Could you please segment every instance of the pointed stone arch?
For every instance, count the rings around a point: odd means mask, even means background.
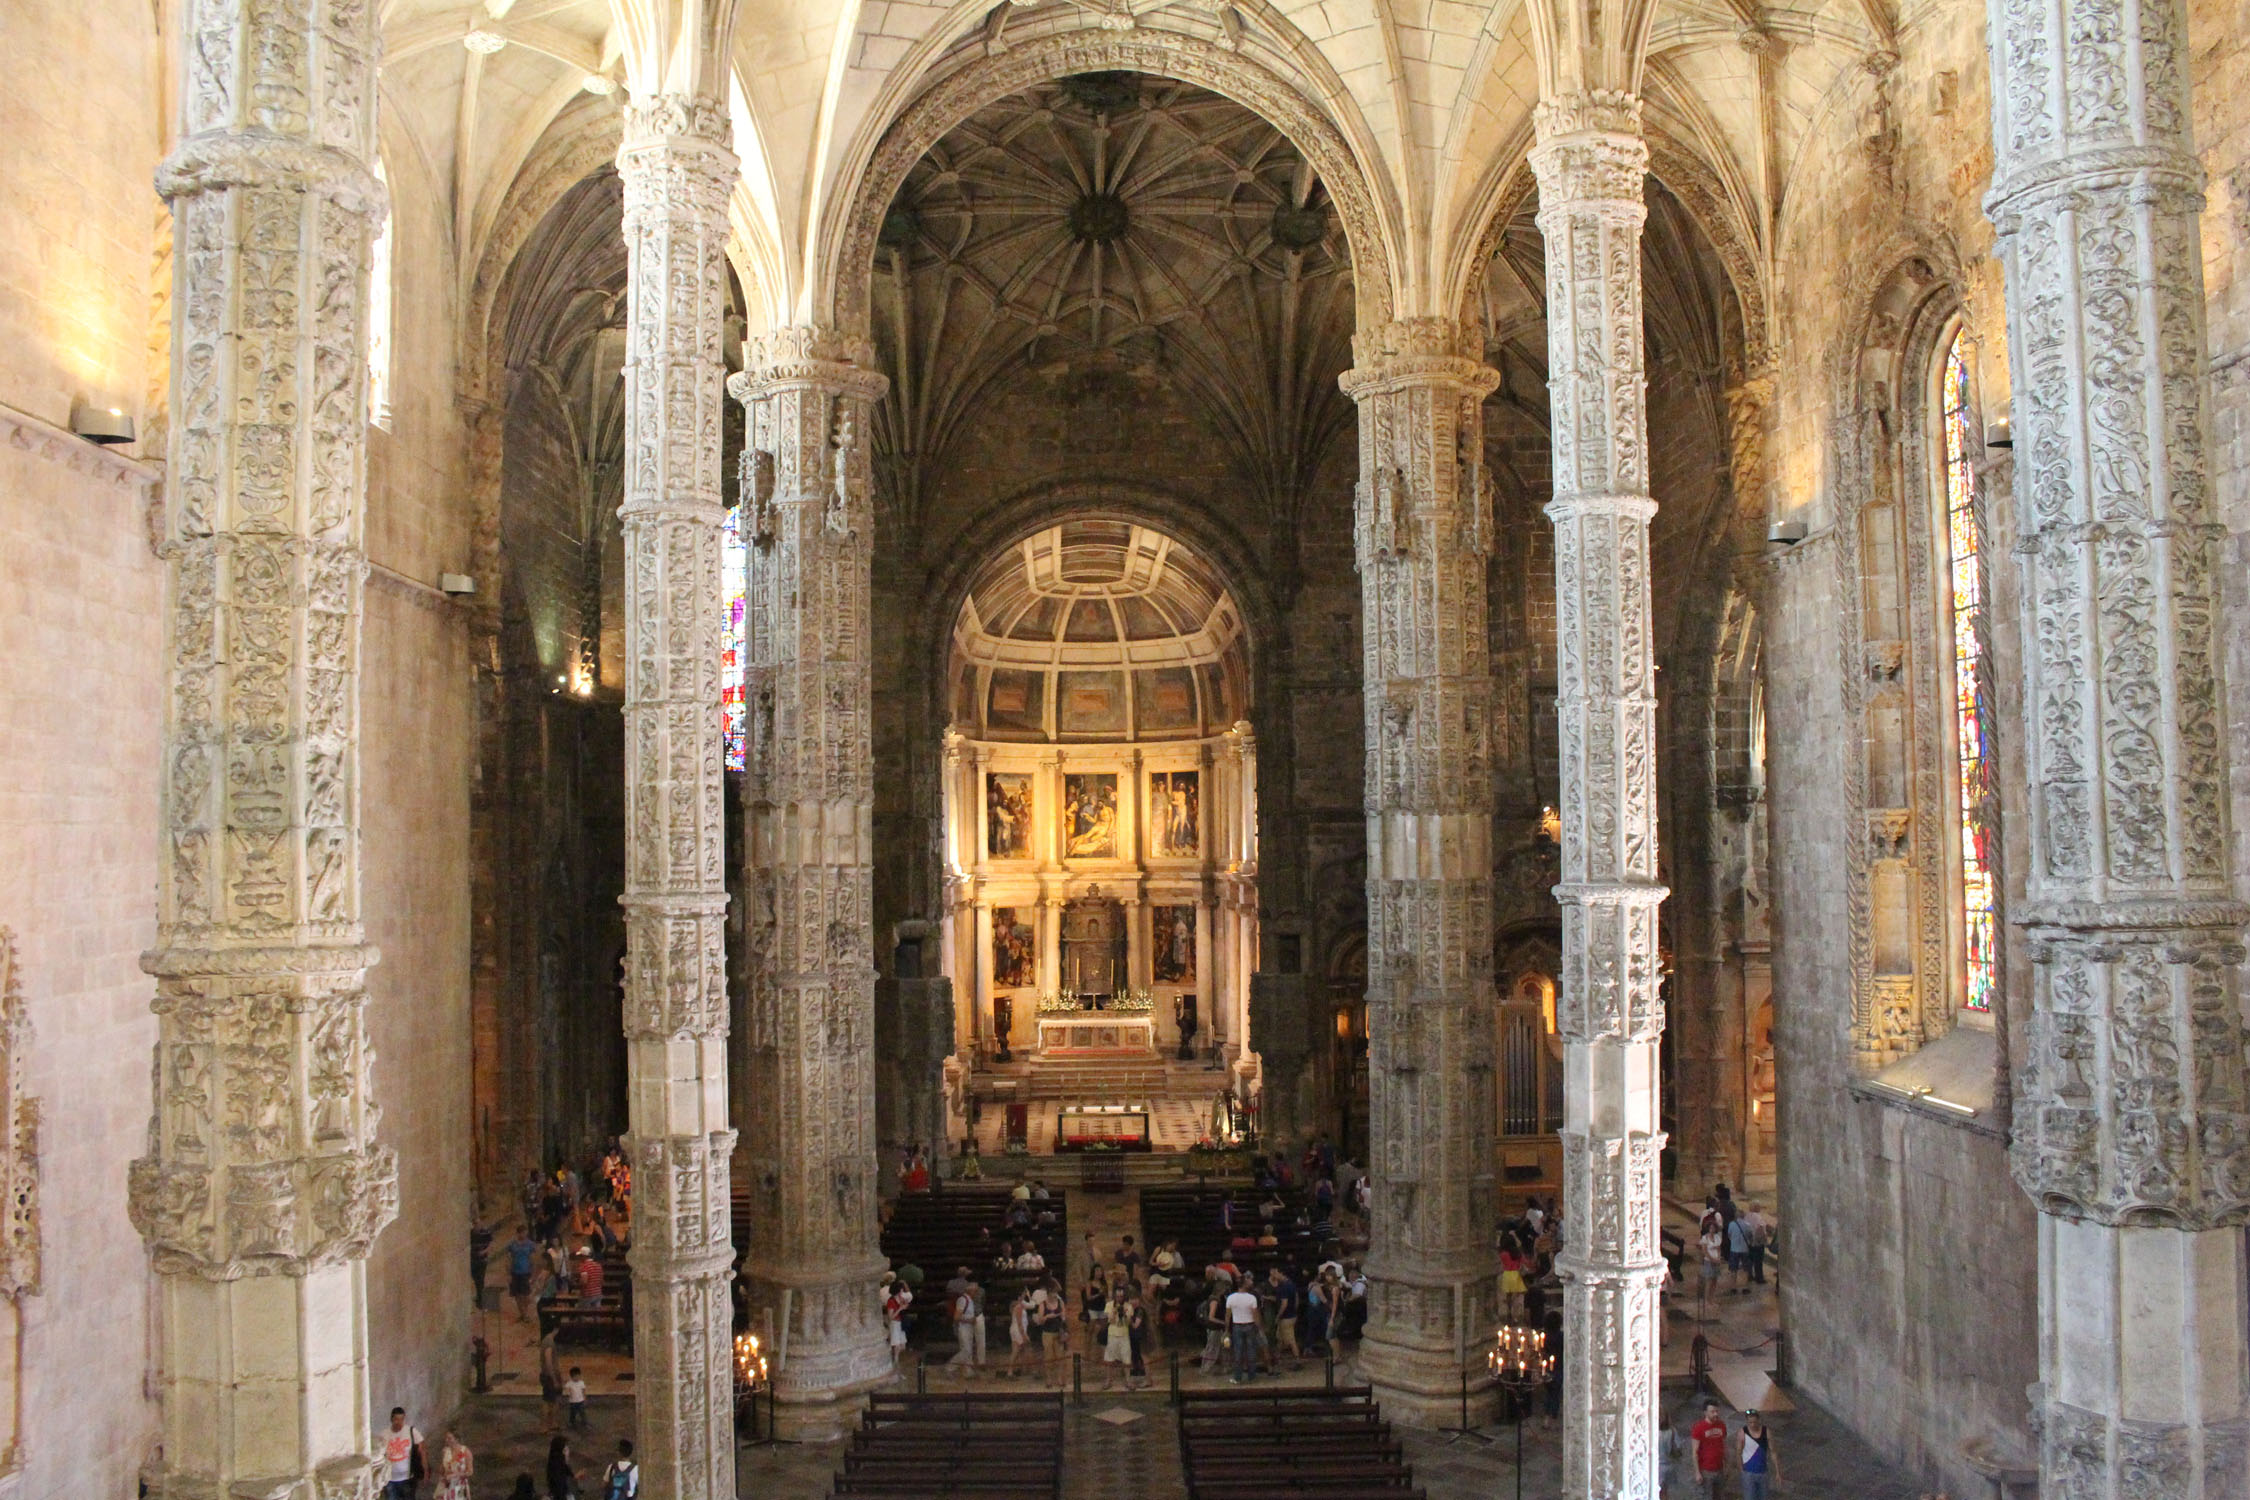
[[[848,333],[863,335],[869,324],[875,248],[883,217],[912,165],[951,130],[989,104],[1031,85],[1076,73],[1111,70],[1140,72],[1197,85],[1241,104],[1282,131],[1313,166],[1331,195],[1351,249],[1359,328],[1379,327],[1392,318],[1394,277],[1392,235],[1368,176],[1341,132],[1299,88],[1262,64],[1216,43],[1173,31],[1115,31],[1086,29],[1053,34],[971,61],[928,87],[894,118],[858,174],[859,180],[825,265],[817,270],[819,303],[830,315],[823,320]]]

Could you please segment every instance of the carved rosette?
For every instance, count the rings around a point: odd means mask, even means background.
[[[629,261],[624,500],[620,508],[626,567],[626,989],[624,1009],[637,1215],[632,1250],[640,1453],[652,1492],[703,1500],[733,1496],[729,1168],[735,1136],[728,1123],[723,777],[720,725],[720,560],[725,204],[736,170],[724,108],[710,99],[660,96],[628,108],[618,159]]]
[[[2167,0],[2001,0],[1993,6],[1995,186],[1988,202],[2007,272],[2023,625],[2030,855],[2019,921],[2029,930],[2033,993],[2027,1064],[2016,1080],[2014,1168],[2060,1245],[2105,1244],[2066,1290],[2042,1278],[2043,1492],[2061,1497],[2242,1494],[2250,1394],[2245,1389],[2240,1225],[2250,1221],[2250,1120],[2238,978],[2244,917],[2229,862],[2228,761],[2218,669],[2220,540],[2204,456],[2205,303],[2198,234],[2202,176],[2189,135],[2186,14]],[[2121,1355],[2114,1380],[2063,1364],[2088,1343],[2073,1325],[2087,1307],[2128,1316],[2184,1297],[2193,1312],[2165,1324],[2166,1349],[2152,1359]]]
[[[158,946],[143,961],[157,980],[158,1041],[149,1154],[130,1168],[129,1212],[150,1246],[165,1305],[164,1460],[151,1482],[159,1494],[330,1493],[336,1476],[368,1470],[363,1258],[396,1209],[395,1160],[376,1141],[363,1003],[371,950],[360,925],[358,726],[369,247],[385,205],[373,169],[377,19],[358,0],[311,0],[291,8],[193,0],[182,21],[181,140],[156,177],[175,222],[166,529],[167,685]],[[261,1378],[247,1384],[197,1351],[260,1340]]]
[[[748,1154],[756,1209],[746,1261],[754,1313],[789,1356],[775,1373],[779,1401],[808,1412],[832,1411],[836,1397],[890,1377],[886,1333],[868,1289],[886,1265],[877,1248],[872,908],[873,778],[870,632],[873,513],[869,440],[871,409],[887,388],[870,345],[795,326],[755,339],[734,389],[748,413],[741,493],[750,550],[746,890],[750,891],[749,1054],[754,1071]]]
[[[1543,102],[1532,157],[1547,253],[1555,545],[1561,778],[1563,973],[1558,1020],[1571,1090],[1563,1133],[1565,1193],[1565,1378],[1564,1493],[1610,1500],[1654,1500],[1659,1491],[1657,1291],[1664,1269],[1656,1234],[1660,1132],[1658,1043],[1664,1027],[1659,978],[1655,731],[1648,527],[1656,506],[1648,494],[1640,261],[1647,155],[1636,98],[1597,91]]]
[[[1368,1259],[1371,1316],[1362,1366],[1390,1399],[1430,1411],[1458,1387],[1458,1336],[1478,1338],[1498,1314],[1489,1250],[1493,1222],[1491,728],[1486,579],[1492,532],[1492,486],[1484,463],[1481,403],[1498,382],[1468,329],[1449,319],[1391,322],[1355,340],[1355,365],[1340,382],[1358,406],[1361,463],[1355,529],[1365,620],[1370,1078],[1374,1173],[1381,1194]]]

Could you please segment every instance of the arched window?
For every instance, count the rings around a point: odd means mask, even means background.
[[[738,771],[746,770],[746,659],[747,547],[742,531],[744,503],[726,511],[722,526],[722,731],[726,769]]]
[[[387,212],[370,246],[370,275],[367,300],[368,324],[368,421],[388,430],[390,421],[393,246],[392,215]],[[379,158],[374,165],[375,178],[387,188],[387,176]]]
[[[1947,347],[1940,385],[1943,464],[1944,576],[1949,587],[1952,714],[1959,883],[1961,1005],[1980,1012],[1991,1009],[1995,987],[1997,941],[1994,782],[1983,538],[1970,455],[1981,440],[1971,409],[1967,352],[1958,330]]]

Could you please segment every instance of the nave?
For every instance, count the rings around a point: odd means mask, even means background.
[[[1688,1492],[1685,1432],[1714,1393],[1729,1423],[1739,1429],[1742,1402],[1764,1405],[1787,1465],[1788,1493],[1856,1500],[1928,1500],[1929,1491],[1887,1466],[1816,1403],[1791,1403],[1766,1381],[1778,1317],[1774,1285],[1745,1296],[1714,1296],[1707,1305],[1710,1321],[1698,1324],[1692,1296],[1675,1299],[1664,1346],[1664,1422],[1682,1440],[1668,1482]],[[1180,1354],[1182,1391],[1228,1391],[1225,1376],[1202,1371],[1197,1339],[1152,1355],[1150,1388],[1136,1391],[1103,1377],[1098,1362],[1082,1364],[1078,1386],[1066,1361],[1052,1382],[1033,1364],[1010,1376],[996,1353],[993,1371],[972,1377],[947,1365],[954,1348],[949,1331],[910,1348],[893,1389],[910,1393],[1058,1391],[1063,1402],[1062,1500],[1192,1500],[1183,1469],[1170,1381],[1171,1355]],[[457,1426],[490,1483],[509,1484],[517,1471],[542,1476],[549,1443],[535,1396],[537,1349],[509,1314],[487,1320],[501,1352],[493,1371],[496,1394],[470,1399]],[[1486,1500],[1515,1493],[1514,1427],[1504,1415],[1481,1428],[1485,1441],[1404,1427],[1391,1429],[1416,1486],[1431,1500]],[[827,1500],[854,1440],[849,1434],[826,1442],[766,1444],[763,1411],[745,1422],[736,1483],[742,1500]],[[575,1454],[601,1459],[633,1433],[630,1360],[597,1352],[569,1356],[593,1372],[589,1428],[569,1435]],[[1119,1195],[1092,1194],[1071,1225],[1069,1285],[1083,1282],[1086,1232],[1108,1254],[1130,1233],[1145,1244],[1151,1212],[1137,1187]],[[1552,1496],[1560,1483],[1559,1436],[1552,1421],[1536,1413],[1524,1424],[1524,1493]],[[1320,1357],[1282,1358],[1278,1375],[1250,1389],[1315,1392],[1330,1374]],[[1712,1344],[1718,1379],[1700,1390],[1690,1376],[1691,1344],[1699,1328]],[[1674,1210],[1666,1228],[1692,1240],[1694,1217]],[[1347,1350],[1335,1378],[1348,1383],[1351,1367]],[[1005,1351],[1004,1332],[990,1347]]]

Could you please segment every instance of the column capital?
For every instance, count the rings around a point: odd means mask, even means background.
[[[1642,104],[1639,96],[1627,90],[1589,89],[1566,91],[1547,96],[1534,107],[1534,139],[1542,144],[1568,137],[1625,136],[1640,139],[1643,134]]]
[[[727,202],[740,165],[731,147],[731,127],[723,107],[709,98],[665,95],[626,107],[617,164],[623,190],[623,218],[628,226],[647,216],[724,220]]]
[[[1596,91],[1555,97],[1541,103],[1535,111],[1536,143],[1528,156],[1539,190],[1538,221],[1551,238],[1553,216],[1606,205],[1615,213],[1645,214],[1644,183],[1649,157],[1638,98],[1622,92]]]
[[[744,371],[730,378],[729,391],[742,401],[785,388],[814,388],[872,403],[887,393],[888,379],[877,367],[877,355],[872,342],[815,326],[795,325],[757,334],[746,343]]]
[[[1498,386],[1499,373],[1484,362],[1477,329],[1453,318],[1431,317],[1396,320],[1353,338],[1354,366],[1339,377],[1339,385],[1354,402],[1412,387],[1449,387],[1480,400]]]

